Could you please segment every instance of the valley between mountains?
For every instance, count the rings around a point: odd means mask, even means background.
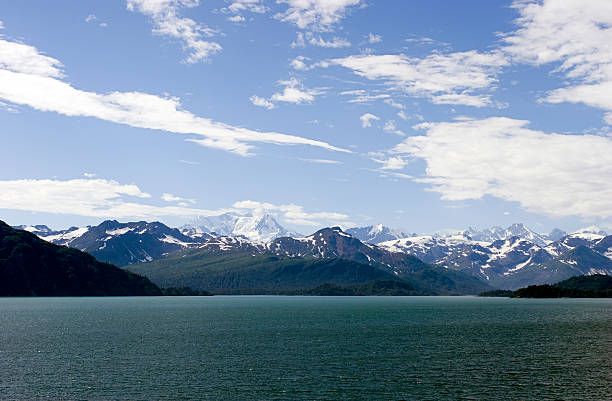
[[[578,275],[612,274],[612,237],[594,227],[570,234],[557,229],[549,234],[539,234],[518,223],[507,228],[495,227],[479,231],[471,228],[452,235],[418,235],[380,225],[343,230],[338,227],[325,228],[307,236],[285,230],[271,215],[247,216],[229,214],[201,219],[179,228],[172,228],[158,222],[140,222],[120,223],[111,219],[95,226],[55,231],[45,226],[20,226],[15,228],[27,231],[50,243],[75,248],[93,255],[98,261],[110,263],[146,277],[161,287],[190,287],[195,290],[237,294],[274,293],[298,293],[326,285],[363,287],[374,281],[380,284],[368,287],[390,295],[476,294],[493,288],[515,289],[529,285],[553,283]]]

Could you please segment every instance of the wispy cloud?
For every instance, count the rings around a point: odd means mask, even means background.
[[[368,36],[368,43],[372,44],[381,43],[382,41],[382,36],[380,35],[374,34],[370,32]]]
[[[480,92],[491,90],[497,82],[497,75],[503,66],[509,65],[505,57],[501,52],[481,53],[474,51],[442,54],[438,53],[432,54],[424,58],[413,58],[402,55],[358,55],[331,60],[332,63],[342,66],[351,70],[356,74],[371,80],[384,80],[389,87],[403,91],[412,96],[425,98],[436,104],[457,104],[480,107],[493,105],[489,94]]]
[[[322,159],[321,159],[300,158],[299,159],[299,160],[311,163],[320,164],[334,164],[339,165],[337,164],[342,164],[341,162],[336,160]]]
[[[178,202],[180,206],[186,206],[190,204],[194,204],[197,202],[193,199],[185,198],[168,193],[163,193],[161,197],[161,199],[165,201],[166,202]]]
[[[184,61],[191,64],[208,60],[210,56],[222,50],[221,44],[216,42],[203,40],[204,36],[209,37],[214,35],[216,31],[191,19],[180,16],[180,9],[184,7],[195,7],[199,5],[199,0],[127,0],[127,8],[131,11],[136,11],[148,16],[152,19],[154,26],[153,32],[156,34],[170,37],[181,41],[184,48],[190,51],[189,55]]]
[[[288,5],[288,9],[275,15],[276,18],[282,21],[293,23],[301,29],[306,29],[322,31],[329,31],[345,17],[350,8],[364,3],[360,0],[277,0],[277,3]]]
[[[39,53],[37,49],[28,45],[0,40],[0,99],[15,104],[26,105],[40,111],[50,111],[69,116],[95,117],[107,121],[139,128],[159,130],[173,133],[193,135],[188,140],[203,146],[229,151],[243,156],[252,155],[253,143],[268,143],[280,145],[308,145],[335,151],[350,152],[323,142],[280,133],[255,131],[214,121],[208,118],[197,116],[183,109],[179,99],[174,97],[163,97],[141,92],[112,92],[104,94],[80,90],[61,79],[64,75],[61,69],[62,64],[57,60]],[[302,101],[309,101],[314,94],[307,92]],[[285,98],[290,99],[292,94],[290,91]],[[299,101],[298,93],[293,100]]]
[[[396,123],[394,120],[389,120],[384,124],[383,129],[385,132],[392,133],[398,135],[403,136],[406,134],[405,133],[397,128]]]
[[[329,48],[336,48],[351,47],[351,42],[346,39],[340,38],[336,36],[326,39],[321,36],[322,35],[317,35],[307,31],[308,32],[298,32],[295,40],[291,43],[291,47],[296,48],[300,48],[304,47],[308,44],[318,47]]]

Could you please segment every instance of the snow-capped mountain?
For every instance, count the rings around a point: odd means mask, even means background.
[[[599,257],[587,258],[583,257],[572,263],[566,262],[571,259],[568,255],[578,248],[582,247],[612,261],[612,236],[605,236],[603,231],[583,230],[564,236],[559,241],[550,241],[521,225],[514,225],[506,229],[495,228],[480,232],[469,230],[460,234],[445,237],[423,236],[407,238],[380,243],[379,246],[393,252],[403,252],[414,255],[426,262],[440,265],[452,269],[461,271],[484,280],[499,288],[516,288],[525,285],[558,281],[576,275],[592,272],[605,272],[612,275],[612,269],[608,269]],[[555,265],[555,269],[549,268],[549,264]],[[518,235],[512,236],[512,231]],[[500,238],[490,242],[494,238]]]
[[[520,223],[516,223],[506,228],[496,226],[479,231],[472,228],[471,227],[464,231],[463,235],[470,238],[475,241],[482,242],[489,242],[489,243],[500,240],[505,240],[514,237],[518,237],[532,242],[540,246],[545,246],[551,241],[545,236],[537,233]]]
[[[204,217],[199,217],[192,222],[181,227],[181,232],[184,234],[194,238],[200,236],[204,233],[209,233],[222,236],[243,237],[255,242],[264,243],[268,242],[280,237],[293,236],[299,236],[299,234],[288,231],[279,224],[271,214],[251,215],[241,215],[233,213],[226,213],[218,216]]]
[[[200,245],[202,241],[211,238],[207,233],[196,240],[182,234],[179,230],[170,228],[160,222],[136,222],[122,223],[112,220],[107,220],[97,226],[79,227],[72,227],[66,230],[54,231],[44,226],[34,226],[35,230],[28,230],[45,240],[54,244],[72,247],[90,253],[100,261],[111,263],[120,266],[157,259],[175,251]]]
[[[369,265],[382,270],[404,280],[414,280],[422,285],[425,281],[432,288],[442,288],[449,293],[473,293],[484,290],[488,285],[477,279],[452,270],[428,265],[412,255],[400,252],[391,252],[376,245],[365,243],[343,231],[338,227],[322,229],[309,236],[296,238],[282,237],[267,243],[259,243],[238,237],[216,237],[208,239],[196,249],[188,251],[185,255],[212,255],[216,257],[224,253],[228,255],[235,253],[252,256],[267,254],[304,259],[312,258],[321,259],[343,259]]]
[[[363,227],[358,227],[347,229],[345,232],[364,242],[375,244],[386,241],[410,237],[414,234],[410,234],[398,229],[393,229],[380,224]]]
[[[326,228],[306,237],[288,232],[270,215],[252,216],[226,214],[216,217],[202,218],[179,231],[161,223],[105,221],[99,225],[55,231],[44,225],[15,227],[31,232],[52,243],[77,248],[90,253],[100,260],[121,266],[158,259],[177,251],[188,249],[218,254],[240,252],[254,254],[271,253],[291,257],[340,258],[383,267],[393,274],[402,274],[418,266],[426,266],[421,261],[465,273],[500,288],[516,288],[527,285],[558,281],[577,274],[612,273],[612,237],[596,227],[585,228],[570,234],[555,229],[550,235],[538,234],[521,224],[515,224],[505,229],[497,227],[479,231],[470,228],[464,232],[445,236],[436,235],[416,236],[380,225],[351,229],[344,232],[338,227]]]

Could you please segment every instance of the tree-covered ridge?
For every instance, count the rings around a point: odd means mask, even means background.
[[[75,249],[51,244],[26,231],[13,229],[0,220],[0,296],[111,296],[144,295],[161,295],[161,290],[147,278],[121,269],[109,264],[97,261],[93,256]]]
[[[591,275],[589,276],[576,276],[552,285],[533,285],[513,291],[499,290],[485,292],[480,294],[480,296],[505,296],[517,298],[608,298],[612,297],[612,277],[607,275]]]
[[[283,294],[293,291],[308,291],[324,284],[330,284],[346,287],[365,284],[375,281],[392,281],[405,283],[421,295],[428,294],[448,295],[475,294],[490,288],[477,279],[452,270],[427,265],[419,261],[419,270],[394,274],[389,267],[378,264],[369,264],[338,257],[289,256],[270,253],[255,254],[249,251],[224,252],[212,252],[207,248],[196,250],[188,250],[171,255],[166,258],[146,263],[131,265],[127,268],[139,274],[145,275],[161,287],[176,287],[187,286],[197,290],[204,290],[219,294]]]

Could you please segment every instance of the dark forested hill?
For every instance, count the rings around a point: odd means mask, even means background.
[[[78,296],[161,295],[160,289],[148,279],[108,264],[99,262],[92,256],[78,250],[49,243],[26,231],[14,229],[0,221],[0,296]]]
[[[591,275],[589,276],[576,276],[553,285],[534,285],[519,289],[512,294],[513,297],[528,298],[559,298],[563,297],[572,298],[600,298],[604,297],[608,298],[612,297],[612,277],[607,275]]]

